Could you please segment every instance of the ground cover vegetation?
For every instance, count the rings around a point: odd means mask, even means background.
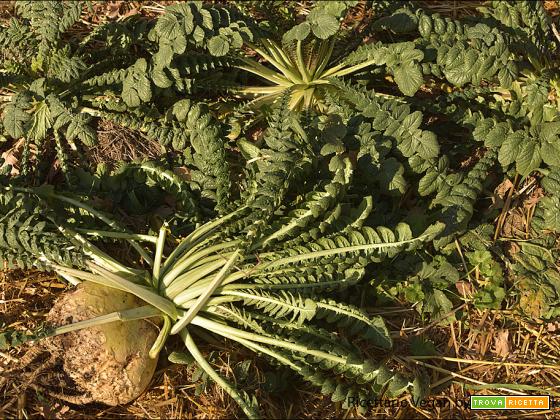
[[[27,345],[29,361],[48,351],[67,374],[72,392],[55,395],[72,403],[126,404],[145,392],[159,361],[197,367],[196,381],[217,383],[249,418],[263,416],[258,400],[212,367],[207,349],[242,348],[273,366],[265,382],[272,383],[298,376],[343,409],[366,415],[368,407],[352,407],[351,399],[410,395],[418,401],[453,380],[433,380],[432,365],[420,361],[438,354],[433,342],[421,334],[410,334],[410,351],[395,348],[393,309],[409,308],[418,322],[445,327],[459,322],[469,331],[469,312],[503,314],[543,325],[555,323],[560,313],[559,235],[560,231],[560,115],[557,20],[539,1],[493,1],[478,5],[476,14],[455,17],[438,13],[420,3],[403,1],[255,2],[178,2],[121,18],[83,26],[84,18],[97,5],[86,2],[16,1],[12,15],[0,27],[0,145],[3,150],[0,183],[0,256],[5,268],[52,272],[69,285],[43,322],[31,327],[9,321],[0,322],[0,347],[3,352]],[[118,150],[125,146],[143,152],[107,157],[102,150]],[[106,132],[123,136],[106,145]],[[547,354],[543,362],[553,366],[559,358]],[[527,391],[556,392],[548,388],[520,388]],[[90,365],[91,353],[100,364]]]

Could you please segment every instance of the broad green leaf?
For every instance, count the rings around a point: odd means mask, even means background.
[[[412,48],[406,50],[401,53],[399,58],[401,62],[420,61],[422,61],[424,57],[424,53],[420,50],[416,49],[411,46]]]
[[[334,16],[324,13],[313,13],[317,10],[312,10],[308,16],[306,20],[310,23],[313,34],[318,38],[322,39],[326,39],[333,35],[337,32],[340,25],[338,21]]]
[[[439,145],[435,133],[428,131],[423,131],[418,146],[418,154],[422,157],[427,160],[439,156]]]
[[[145,59],[141,58],[136,61],[136,62],[129,71],[123,83],[122,97],[126,104],[131,107],[136,107],[140,105],[144,102],[150,102],[152,95],[150,82],[146,75],[147,69],[147,63]]]
[[[552,142],[543,142],[541,145],[541,156],[543,161],[548,165],[553,166],[560,167],[560,138],[557,138],[557,140]]]
[[[316,2],[315,9],[319,10],[323,13],[328,14],[334,16],[340,16],[350,7],[354,7],[359,2],[355,0],[347,1],[349,0],[343,1],[337,1],[331,0],[329,1],[324,1]]]
[[[560,198],[556,196],[552,197],[543,197],[539,203],[539,205],[543,210],[545,225],[544,224],[545,229],[549,229],[560,233]]]
[[[485,145],[489,147],[497,147],[502,145],[505,140],[510,129],[507,123],[499,123],[493,128],[489,131],[487,136],[485,140]]]
[[[4,108],[3,117],[3,124],[5,128],[8,135],[15,139],[19,138],[24,136],[24,126],[30,119],[30,115],[18,106],[15,104],[9,104]]]
[[[430,383],[429,376],[422,370],[415,378],[412,385],[412,397],[415,404],[419,404],[425,399],[428,394],[430,389],[429,384]]]
[[[435,171],[428,172],[420,179],[418,187],[418,193],[422,196],[426,196],[437,190],[439,183],[439,172]]]
[[[333,402],[337,402],[346,400],[349,389],[347,385],[340,383],[339,383],[331,396],[331,401]]]
[[[169,87],[173,86],[173,80],[172,80],[166,76],[165,69],[162,67],[154,67],[151,74],[152,79],[155,85],[161,88],[169,88]]]
[[[426,294],[425,302],[422,308],[422,312],[430,313],[433,319],[440,319],[450,313],[453,307],[451,301],[447,297],[443,291],[435,289],[431,292]]]
[[[560,140],[558,136],[560,133],[560,122],[549,122],[541,124],[540,128],[539,137],[543,142],[558,143]]]
[[[519,154],[521,147],[524,141],[527,141],[527,134],[522,131],[516,131],[516,132],[509,134],[505,141],[503,143],[499,151],[498,156],[499,163],[503,166],[507,166],[514,162],[517,158]]]
[[[454,85],[460,87],[469,82],[471,78],[469,63],[465,63],[466,57],[463,52],[461,55],[452,61],[452,63],[447,66],[443,69],[443,73],[449,82]]]
[[[230,48],[229,41],[227,37],[223,35],[219,35],[217,36],[213,36],[208,42],[208,49],[211,55],[219,57],[219,56],[223,56],[227,54]]]
[[[334,153],[341,153],[345,151],[345,147],[343,142],[338,138],[330,136],[320,150],[320,155],[327,156]]]
[[[91,147],[96,144],[97,137],[96,133],[94,129],[88,125],[90,118],[89,116],[83,114],[79,114],[74,116],[69,124],[66,132],[66,136],[68,140],[72,140],[77,137],[81,140],[84,145]]]
[[[29,137],[37,141],[43,140],[46,136],[47,131],[51,128],[53,122],[48,105],[44,101],[37,106],[37,108],[33,114],[31,122],[31,126],[29,130]]]
[[[172,46],[168,45],[161,45],[157,53],[153,55],[153,62],[156,68],[159,67],[166,67],[170,65],[173,58],[173,50]]]
[[[420,336],[413,336],[410,341],[410,346],[411,354],[415,356],[430,356],[437,355],[438,353],[433,342],[429,339],[425,339],[424,337]]]
[[[419,128],[422,122],[422,113],[419,111],[414,111],[406,116],[401,123],[402,131],[410,131]]]
[[[400,89],[405,95],[409,96],[413,96],[424,82],[422,73],[421,68],[418,64],[410,63],[402,63],[395,68],[394,69],[394,73],[395,81]]]
[[[407,33],[415,31],[417,27],[417,18],[410,11],[404,12],[396,13],[390,16],[385,16],[378,19],[371,24],[371,29],[375,31],[388,30],[398,34],[403,33]]]
[[[292,28],[283,35],[284,42],[298,41],[302,41],[307,38],[311,31],[311,25],[307,22],[302,22]]]
[[[410,383],[402,374],[396,373],[389,385],[387,389],[388,396],[393,397],[399,396],[401,394],[409,387]]]
[[[531,172],[539,167],[542,161],[541,156],[540,147],[534,139],[530,139],[523,144],[522,143],[521,149],[516,161],[516,168],[518,172],[522,175],[527,175]]]
[[[404,166],[394,158],[392,158],[387,159],[382,162],[379,178],[381,186],[391,193],[405,193],[407,185],[404,175]]]
[[[178,101],[173,105],[172,110],[173,114],[176,118],[178,121],[183,122],[187,120],[188,114],[191,109],[192,104],[190,100],[188,99],[183,99]]]

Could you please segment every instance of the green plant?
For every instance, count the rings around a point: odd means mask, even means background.
[[[188,351],[169,355],[174,363],[198,363],[202,377],[219,383],[253,416],[255,402],[235,389],[212,369],[196,345],[201,337],[226,337],[302,375],[335,401],[412,389],[415,398],[426,390],[423,375],[411,381],[389,369],[388,363],[366,357],[358,348],[361,339],[386,352],[392,342],[381,317],[370,317],[363,308],[390,301],[413,306],[429,322],[453,320],[455,305],[496,310],[514,302],[525,315],[550,319],[558,315],[555,237],[560,231],[558,216],[560,139],[558,87],[558,47],[549,18],[540,2],[489,2],[471,17],[443,17],[413,2],[342,2],[208,4],[200,2],[174,3],[153,19],[136,16],[77,32],[82,3],[18,2],[16,18],[0,28],[0,38],[9,48],[0,58],[2,150],[23,144],[19,177],[6,162],[0,169],[0,255],[7,266],[50,268],[72,283],[91,281],[133,293],[146,305],[77,325],[38,330],[33,336],[7,330],[0,335],[2,347],[118,319],[158,317],[164,323],[150,355],[156,357],[169,335],[180,335]],[[77,160],[77,152],[94,144],[98,119],[144,133],[163,147],[159,160],[127,162],[91,168]],[[501,225],[511,206],[520,206],[525,192],[540,183],[545,195],[536,206],[526,238],[500,238]],[[48,143],[52,144],[65,175],[64,183],[53,182],[40,170],[50,166]],[[514,183],[501,205],[493,192],[506,175]],[[348,17],[358,10],[365,16],[355,26]],[[109,256],[117,243],[123,255]],[[165,201],[167,214],[155,208]],[[121,211],[134,218],[117,219]]]
[[[351,163],[346,158],[320,183],[306,186],[310,189],[305,196],[288,200],[288,192],[293,190],[294,181],[302,177],[313,156],[304,146],[304,139],[291,129],[294,120],[284,106],[274,113],[265,137],[266,147],[252,152],[262,156],[247,167],[246,189],[234,211],[195,228],[163,257],[168,226],[164,223],[157,236],[133,234],[118,228],[118,224],[84,203],[49,189],[6,186],[12,204],[17,200],[38,204],[63,205],[56,214],[33,213],[25,220],[42,220],[45,227],[53,230],[52,238],[45,236],[43,246],[31,248],[26,263],[52,269],[74,284],[84,281],[115,288],[134,295],[145,302],[145,306],[119,311],[96,318],[52,329],[47,335],[56,335],[109,322],[156,317],[163,318],[163,327],[149,354],[156,358],[168,335],[180,334],[189,352],[199,365],[237,401],[249,416],[256,416],[253,403],[215,373],[201,355],[192,336],[191,327],[196,326],[216,335],[226,337],[291,368],[333,396],[333,401],[346,400],[348,394],[377,392],[387,384],[389,394],[398,394],[410,386],[409,381],[389,371],[383,364],[364,357],[345,337],[357,336],[382,349],[389,349],[392,342],[382,318],[369,316],[358,308],[329,298],[332,292],[350,287],[360,280],[367,265],[418,247],[434,238],[443,227],[436,223],[414,237],[408,224],[400,223],[393,228],[362,226],[372,207],[364,205],[358,213],[345,206],[340,210],[352,177]],[[126,266],[86,239],[87,235],[102,238],[128,240],[149,266],[149,270]],[[21,224],[8,213],[2,225],[8,228],[10,239],[0,244],[6,251],[13,241],[23,247],[28,243],[28,224]],[[110,226],[109,230],[81,228],[79,218],[71,225],[63,212],[89,213]],[[78,250],[83,257],[77,267],[68,256],[43,252],[54,241],[66,243],[68,248]],[[155,243],[155,251],[152,256],[137,241]],[[336,326],[345,327],[345,336],[340,336],[331,329]],[[12,253],[3,253],[3,259],[12,262]],[[11,333],[4,333],[3,340],[9,344]],[[310,237],[307,241],[301,234],[304,229]]]
[[[229,172],[222,125],[217,122],[204,103],[196,99],[185,99],[185,94],[192,94],[191,84],[213,64],[202,52],[181,56],[185,61],[182,72],[171,72],[177,79],[175,83],[163,83],[162,59],[167,65],[166,72],[171,64],[161,58],[172,45],[183,53],[187,46],[219,55],[213,46],[222,33],[234,30],[240,23],[225,9],[194,3],[172,6],[156,23],[134,16],[122,22],[110,22],[102,24],[83,36],[72,36],[68,31],[77,26],[85,2],[20,2],[15,5],[19,16],[0,28],[0,38],[7,47],[0,64],[3,92],[1,134],[14,141],[23,137],[23,152],[19,165],[26,176],[41,163],[46,164],[48,144],[54,144],[57,160],[66,174],[79,146],[92,147],[96,142],[95,119],[102,118],[122,126],[142,131],[162,145],[183,154],[193,172],[193,183],[197,184],[201,196],[225,204],[230,193]],[[176,33],[178,15],[182,20],[181,33]],[[37,145],[37,156],[31,156],[31,144]]]
[[[409,42],[394,43],[386,45],[375,43],[357,46],[349,42],[349,30],[340,30],[340,21],[349,6],[355,6],[358,2],[337,1],[328,3],[319,2],[312,8],[304,21],[294,26],[282,36],[281,45],[274,39],[264,35],[257,40],[258,45],[247,41],[247,46],[273,68],[267,67],[254,57],[242,57],[240,62],[236,67],[258,76],[270,85],[262,87],[256,86],[243,87],[234,91],[245,94],[258,96],[250,103],[254,107],[262,107],[273,102],[285,92],[290,91],[290,108],[299,110],[312,107],[324,108],[324,97],[327,91],[336,89],[333,79],[358,73],[371,66],[385,66],[388,72],[393,75],[400,90],[407,95],[413,95],[421,85],[423,80],[419,63],[423,58],[423,53],[415,49],[413,44]]]

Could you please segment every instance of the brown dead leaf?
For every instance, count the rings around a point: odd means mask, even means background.
[[[473,286],[470,282],[466,281],[458,281],[455,285],[460,295],[465,297],[473,294]]]
[[[544,190],[540,187],[536,187],[531,193],[523,202],[523,206],[526,208],[530,208],[535,206],[540,200],[544,195]]]
[[[499,357],[507,357],[510,353],[510,348],[508,340],[509,334],[509,330],[499,330],[497,333],[494,341],[495,345],[495,354]]]
[[[514,242],[508,242],[507,245],[507,251],[510,256],[512,256],[520,252],[521,248],[518,243]]]
[[[514,186],[510,179],[505,179],[503,182],[498,185],[494,191],[494,194],[498,196],[499,198],[504,199],[509,191]]]
[[[191,179],[190,170],[186,167],[175,167],[174,169],[173,167],[173,172],[177,175],[182,179],[186,181],[190,181]]]
[[[25,140],[24,139],[20,139],[9,149],[2,153],[1,158],[4,160],[0,168],[3,168],[10,164],[12,168],[10,174],[11,175],[19,175],[19,162]]]
[[[509,212],[506,217],[502,229],[502,234],[507,237],[520,237],[525,239],[526,216],[521,208],[515,208]]]

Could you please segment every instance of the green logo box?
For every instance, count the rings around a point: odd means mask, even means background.
[[[475,395],[470,397],[470,408],[474,410],[487,410],[506,409],[506,396],[479,396]]]

